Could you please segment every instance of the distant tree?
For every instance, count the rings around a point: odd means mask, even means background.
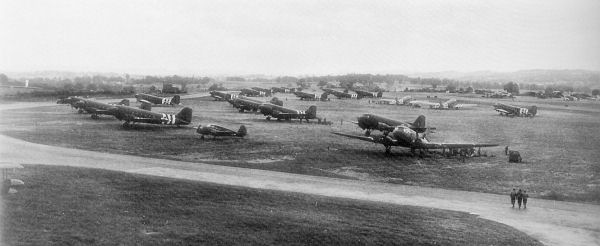
[[[457,90],[456,85],[450,84],[449,83],[446,87],[446,91],[455,92]]]
[[[592,96],[596,96],[600,95],[600,89],[593,89],[592,92]]]
[[[86,88],[87,90],[94,91],[98,89],[98,86],[96,84],[92,83],[91,83],[87,85]]]
[[[310,84],[305,80],[307,79],[299,79],[296,83],[298,87],[305,89],[305,88],[309,88],[310,86]]]
[[[322,87],[327,85],[327,82],[323,80],[320,80],[317,85],[317,86]]]
[[[209,91],[213,91],[226,90],[226,88],[224,88],[222,84],[218,84],[216,83],[212,85],[208,88]]]
[[[515,95],[519,94],[519,87],[517,83],[510,81],[512,82],[509,82],[503,86],[503,89],[512,94],[516,94]]]
[[[5,84],[6,82],[7,84],[9,80],[7,76],[8,75],[3,74],[0,74],[0,83]]]

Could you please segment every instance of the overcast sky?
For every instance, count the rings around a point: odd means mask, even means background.
[[[0,0],[0,70],[14,71],[62,70],[154,74],[239,74],[258,73],[274,75],[284,75],[362,73],[382,73],[491,70],[496,71],[511,71],[523,69],[579,69],[600,70],[600,1],[547,1],[480,1],[305,1],[177,1],[72,0]]]

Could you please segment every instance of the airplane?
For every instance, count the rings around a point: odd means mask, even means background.
[[[172,105],[170,106],[179,105],[180,103],[180,97],[179,95],[175,95],[171,98],[166,98],[160,97],[153,95],[141,93],[135,95],[136,100],[139,102],[146,102],[155,105]]]
[[[418,116],[416,120],[412,123],[408,122],[404,122],[395,120],[372,114],[364,114],[356,118],[358,122],[352,122],[358,125],[361,129],[366,130],[365,135],[368,136],[371,134],[371,130],[388,131],[393,128],[399,126],[406,126],[410,129],[418,133],[424,133],[431,132],[437,128],[427,127],[426,126],[425,116],[423,115]]]
[[[211,97],[215,98],[216,101],[229,101],[235,98],[237,98],[238,95],[232,93],[228,93],[219,91],[211,91],[209,92]]]
[[[345,98],[358,99],[358,95],[357,94],[353,94],[345,92],[342,92],[330,89],[324,88],[323,90],[327,93],[335,95],[338,99]]]
[[[295,92],[295,88],[290,89],[283,87],[273,87],[271,88],[272,92],[277,93],[288,93]]]
[[[265,104],[265,102],[241,96],[232,100],[233,107],[238,108],[239,112],[250,111],[256,112],[260,109],[260,105]],[[269,103],[280,106],[284,106],[282,101],[275,97],[269,101]]]
[[[497,103],[492,107],[502,115],[514,117],[514,116],[525,117],[534,117],[537,113],[537,106],[524,107],[520,107],[506,104],[498,103]]]
[[[258,87],[252,87],[251,89],[262,92],[266,93],[265,94],[265,96],[269,96],[269,98],[272,94],[274,92],[270,89],[266,89]]]
[[[419,135],[419,133],[406,125],[396,126],[390,127],[384,131],[383,135],[371,136],[360,136],[336,132],[331,133],[342,136],[361,140],[384,145],[386,154],[391,154],[391,146],[396,146],[410,148],[413,155],[416,149],[424,150],[435,149],[442,149],[444,155],[446,148],[452,152],[458,149],[463,150],[468,150],[465,152],[474,151],[474,148],[491,147],[499,146],[496,144],[488,144],[460,143],[433,143],[425,138],[425,134]]]
[[[208,124],[210,125],[201,126],[203,125],[198,125],[196,133],[201,134],[201,139],[205,139],[205,135],[212,135],[214,140],[217,136],[238,137],[242,138],[247,135],[247,131],[245,126],[243,125],[242,124],[237,132],[218,125],[212,124]]]
[[[265,115],[267,120],[269,120],[272,118],[276,118],[278,121],[282,119],[288,120],[295,119],[299,119],[301,123],[304,118],[308,123],[310,119],[317,119],[316,115],[317,111],[317,107],[313,105],[309,107],[307,111],[302,111],[286,108],[282,106],[270,104],[261,104],[260,107],[260,111]]]
[[[295,91],[294,94],[300,98],[300,100],[305,100],[309,101],[316,100],[327,100],[327,93],[324,93],[320,95],[318,94],[312,94],[304,92],[299,91]]]
[[[252,97],[262,97],[266,96],[266,93],[263,91],[258,91],[253,89],[249,89],[243,88],[245,89],[241,89],[240,95]]]
[[[396,104],[401,105],[405,105],[409,104],[409,102],[413,100],[411,96],[405,96],[399,99],[396,96]]]
[[[61,99],[58,103],[69,103],[74,108],[78,109],[78,113],[82,113],[86,112],[91,114],[91,119],[100,119],[99,115],[112,115],[110,109],[114,108],[118,105],[124,105],[129,106],[129,100],[125,99],[118,103],[113,104],[109,104],[77,97],[68,97],[70,98]]]
[[[456,99],[452,98],[446,101],[442,102],[419,101],[410,101],[409,104],[415,107],[425,107],[427,106],[432,109],[457,109],[477,106],[477,104],[468,104],[458,103]]]
[[[75,96],[68,96],[70,97],[61,98],[57,100],[57,104],[70,104],[72,108],[78,108],[74,105],[78,102],[83,99],[83,98]],[[79,112],[82,113],[84,112]]]
[[[364,98],[381,98],[383,94],[380,90],[380,92],[371,92],[363,90],[353,90],[356,92],[357,96],[359,99]]]
[[[110,109],[112,115],[119,120],[124,122],[123,127],[127,128],[132,126],[136,123],[158,124],[169,125],[174,125],[178,126],[191,124],[192,118],[192,109],[188,107],[185,107],[176,114],[159,113],[127,106],[117,105]]]

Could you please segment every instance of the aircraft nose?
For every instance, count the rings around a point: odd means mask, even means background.
[[[260,111],[264,113],[267,112],[271,111],[270,110],[270,107],[266,105],[263,104],[259,106]]]
[[[367,115],[364,115],[357,117],[358,125],[363,129],[367,128],[368,124],[368,117]]]

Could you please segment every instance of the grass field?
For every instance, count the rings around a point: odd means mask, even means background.
[[[108,116],[93,121],[88,115],[81,115],[63,105],[35,109],[4,111],[0,121],[4,134],[34,142],[68,147],[207,163],[316,175],[495,193],[507,193],[514,187],[526,189],[532,197],[598,203],[600,199],[600,115],[597,102],[570,102],[568,107],[559,101],[522,98],[515,102],[504,100],[508,103],[528,105],[536,104],[539,108],[536,118],[511,118],[499,116],[490,105],[499,100],[471,96],[434,94],[441,97],[457,96],[459,100],[480,103],[478,107],[462,110],[437,110],[413,108],[403,106],[370,104],[368,100],[335,100],[324,102],[307,102],[298,100],[293,94],[277,94],[286,106],[302,110],[317,104],[319,116],[333,122],[332,126],[291,122],[266,121],[262,115],[250,113],[239,113],[227,103],[214,101],[210,98],[185,99],[181,103],[194,109],[193,125],[215,123],[237,130],[241,123],[247,126],[249,135],[244,139],[222,139],[201,141],[193,128],[175,128],[156,126],[141,126],[136,129],[124,130],[119,122]],[[469,158],[464,163],[460,158],[412,157],[407,149],[393,148],[393,156],[385,155],[382,146],[334,135],[330,131],[363,134],[352,122],[362,113],[373,113],[400,120],[413,121],[420,114],[426,115],[428,125],[437,128],[437,132],[428,136],[432,142],[466,142],[497,143],[501,146],[485,150],[490,157]],[[522,153],[524,163],[508,163],[504,150],[505,145]],[[152,110],[164,112],[176,112],[179,108],[161,107]],[[428,94],[409,94],[422,100]],[[385,93],[389,98],[394,93]],[[398,96],[409,95],[400,92]]]
[[[343,199],[217,185],[122,173],[104,170],[28,165],[14,175],[27,183],[17,194],[2,197],[0,206],[5,209],[2,219],[2,245],[196,245],[200,244],[215,245],[280,245],[284,244],[387,245],[395,244],[420,245],[541,245],[539,242],[510,227],[465,213],[406,206],[400,206]]]

